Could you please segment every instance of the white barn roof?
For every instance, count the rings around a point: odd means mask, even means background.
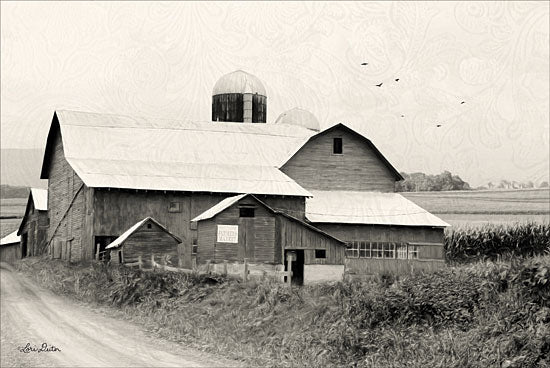
[[[31,188],[31,193],[33,200],[33,202],[35,209],[42,211],[47,211],[47,207],[48,191],[45,189]]]
[[[17,230],[0,239],[0,246],[18,243],[20,242],[20,236],[17,235]]]
[[[302,146],[316,132],[300,127],[287,125],[205,122],[184,122],[59,110],[56,114],[59,123],[66,159],[85,184],[91,187],[212,192],[268,194],[275,195],[310,196],[307,191],[278,169],[298,147]],[[47,164],[45,159],[42,171],[42,179],[47,177]]]
[[[226,198],[207,210],[191,220],[191,222],[194,222],[209,219],[215,216],[226,209],[239,201],[239,200],[248,195],[249,194],[241,194],[233,197]]]
[[[365,192],[341,191],[312,191],[313,197],[306,199],[306,218],[313,223],[336,223],[359,224],[388,225],[445,227],[450,225],[397,193]]]
[[[125,241],[136,231],[142,226],[149,221],[154,223],[162,229],[180,243],[181,243],[181,239],[171,233],[168,229],[153,218],[152,217],[148,217],[140,221],[135,224],[127,230],[120,236],[111,243],[107,245],[105,249],[111,249],[119,247],[124,244]]]

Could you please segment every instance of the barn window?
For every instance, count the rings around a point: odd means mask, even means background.
[[[383,258],[395,258],[395,244],[393,243],[384,243],[383,246]]]
[[[418,259],[418,246],[414,245],[409,245],[408,250],[408,259]]]
[[[359,245],[359,257],[362,258],[370,258],[371,256],[371,251],[370,242],[361,241]]]
[[[324,249],[315,249],[315,258],[326,258],[326,250]]]
[[[343,152],[343,145],[342,138],[333,138],[333,154],[342,154]]]
[[[359,242],[354,242],[356,241],[352,242],[348,242],[347,244],[346,255],[348,258],[358,258],[359,256]]]
[[[255,208],[253,207],[240,207],[239,210],[239,217],[243,217],[248,218],[255,217]]]
[[[197,246],[196,241],[194,241],[192,245],[192,254],[195,255],[197,254],[198,248],[198,244]]]
[[[151,223],[148,223],[147,225],[147,229],[151,229],[152,227]]]
[[[169,209],[167,210],[171,213],[177,213],[181,212],[181,202],[170,202]]]
[[[371,244],[372,258],[383,258],[384,254],[383,247],[383,243],[373,242]]]

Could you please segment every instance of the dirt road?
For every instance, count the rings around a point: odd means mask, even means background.
[[[139,328],[127,322],[105,315],[86,306],[79,305],[68,299],[55,295],[38,287],[22,276],[7,269],[5,265],[0,265],[1,340],[0,353],[1,358],[0,366],[33,366],[108,367],[219,367],[236,366],[237,363],[212,356],[177,344],[146,336]],[[26,353],[19,351],[28,344],[39,349],[46,342],[49,347],[54,346],[61,351],[40,352],[34,351]]]

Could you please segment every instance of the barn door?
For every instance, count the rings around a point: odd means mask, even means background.
[[[255,256],[254,241],[255,237],[254,230],[254,218],[240,218],[239,223],[238,256],[239,260],[246,258],[250,261],[253,261]]]

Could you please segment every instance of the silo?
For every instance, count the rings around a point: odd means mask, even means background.
[[[216,83],[213,90],[212,105],[212,121],[234,122],[257,123],[266,123],[267,103],[267,98],[265,88],[260,80],[255,76],[241,70],[238,70],[221,77]]]

